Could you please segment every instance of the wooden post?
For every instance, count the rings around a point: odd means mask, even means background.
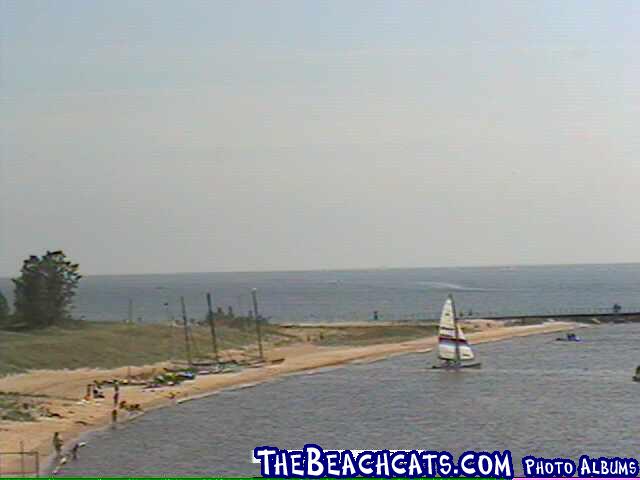
[[[40,469],[39,452],[37,451],[35,451],[35,469],[36,471],[35,476],[38,477],[40,476]]]
[[[252,297],[254,313],[258,343],[259,351],[259,359],[264,360],[262,341],[260,320],[258,308],[257,297],[257,291],[254,287],[252,290]]]
[[[211,332],[212,342],[213,351],[215,360],[218,364],[219,360],[219,357],[217,344],[217,340],[215,328],[214,316],[212,308],[211,293],[206,294],[208,309],[208,319]]]
[[[25,455],[24,450],[24,442],[20,440],[20,459],[21,471],[21,475],[24,479],[25,470],[25,468],[24,455]]]
[[[188,363],[191,367],[192,363],[191,351],[190,347],[188,327],[188,322],[184,297],[181,297],[181,303],[183,319],[184,334],[185,340],[185,346]]]

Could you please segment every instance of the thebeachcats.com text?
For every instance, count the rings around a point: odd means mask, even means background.
[[[435,477],[451,477],[514,478],[511,454],[508,450],[489,452],[465,452],[456,460],[451,453],[444,451],[410,450],[325,450],[314,444],[306,444],[302,450],[285,450],[270,446],[256,447],[253,452],[253,463],[259,463],[262,477],[279,478],[347,478],[358,477],[383,478],[402,477],[406,478]]]
[[[446,451],[416,450],[325,450],[316,444],[306,444],[302,450],[286,450],[271,446],[262,446],[254,448],[252,460],[260,465],[261,476],[272,478],[350,478],[357,477],[380,478],[435,478],[466,477],[511,479],[515,476],[510,450],[488,452],[484,451],[467,451],[457,457]],[[577,462],[564,458],[547,458],[528,455],[521,458],[524,476],[530,478],[603,478],[607,477],[628,478],[637,477],[640,472],[639,462],[634,458],[604,457],[590,457],[583,454]]]
[[[560,458],[555,458],[551,459],[547,458],[531,456],[525,456],[522,460],[523,470],[526,477],[535,478],[567,478],[577,476],[583,478],[632,478],[637,476],[640,471],[638,460],[634,458],[604,457],[591,458],[586,455],[582,455],[576,463],[572,459]]]

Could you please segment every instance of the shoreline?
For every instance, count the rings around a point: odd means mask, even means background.
[[[89,369],[58,371],[36,371],[0,378],[0,391],[50,395],[47,404],[51,409],[60,412],[61,418],[40,420],[35,422],[0,422],[0,451],[16,451],[20,440],[24,441],[25,451],[38,451],[42,460],[40,474],[50,474],[57,466],[51,443],[53,432],[58,431],[64,442],[63,455],[67,455],[72,445],[91,434],[109,428],[112,406],[110,389],[105,391],[105,399],[88,402],[72,400],[82,398],[86,384],[92,381],[126,377],[127,367],[110,370],[93,370]],[[284,357],[284,363],[253,368],[247,368],[235,373],[199,376],[194,380],[177,386],[146,390],[136,386],[121,386],[121,399],[126,399],[128,403],[139,403],[143,409],[142,413],[119,419],[118,424],[125,424],[138,418],[147,412],[211,396],[226,390],[252,387],[276,378],[307,373],[327,368],[338,368],[350,364],[376,362],[401,355],[431,352],[437,344],[437,335],[409,341],[362,346],[349,346],[329,347],[306,344],[296,344],[272,349],[265,353],[267,360]],[[533,335],[555,333],[582,327],[569,321],[525,326],[508,326],[486,325],[478,331],[466,335],[472,344],[492,342]],[[131,367],[137,374],[161,369],[165,363],[141,367]],[[15,470],[18,462],[4,461],[3,469]],[[175,401],[168,397],[171,391],[177,395]]]

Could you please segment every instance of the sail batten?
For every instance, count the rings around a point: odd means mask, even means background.
[[[475,356],[455,316],[455,305],[452,297],[450,295],[444,304],[441,316],[439,327],[438,355],[440,359],[461,362],[459,361],[474,360]]]

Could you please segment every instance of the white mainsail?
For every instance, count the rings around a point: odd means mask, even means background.
[[[475,357],[456,318],[455,305],[452,296],[449,296],[444,304],[439,325],[439,358],[446,360],[460,361],[467,360],[473,360]]]

